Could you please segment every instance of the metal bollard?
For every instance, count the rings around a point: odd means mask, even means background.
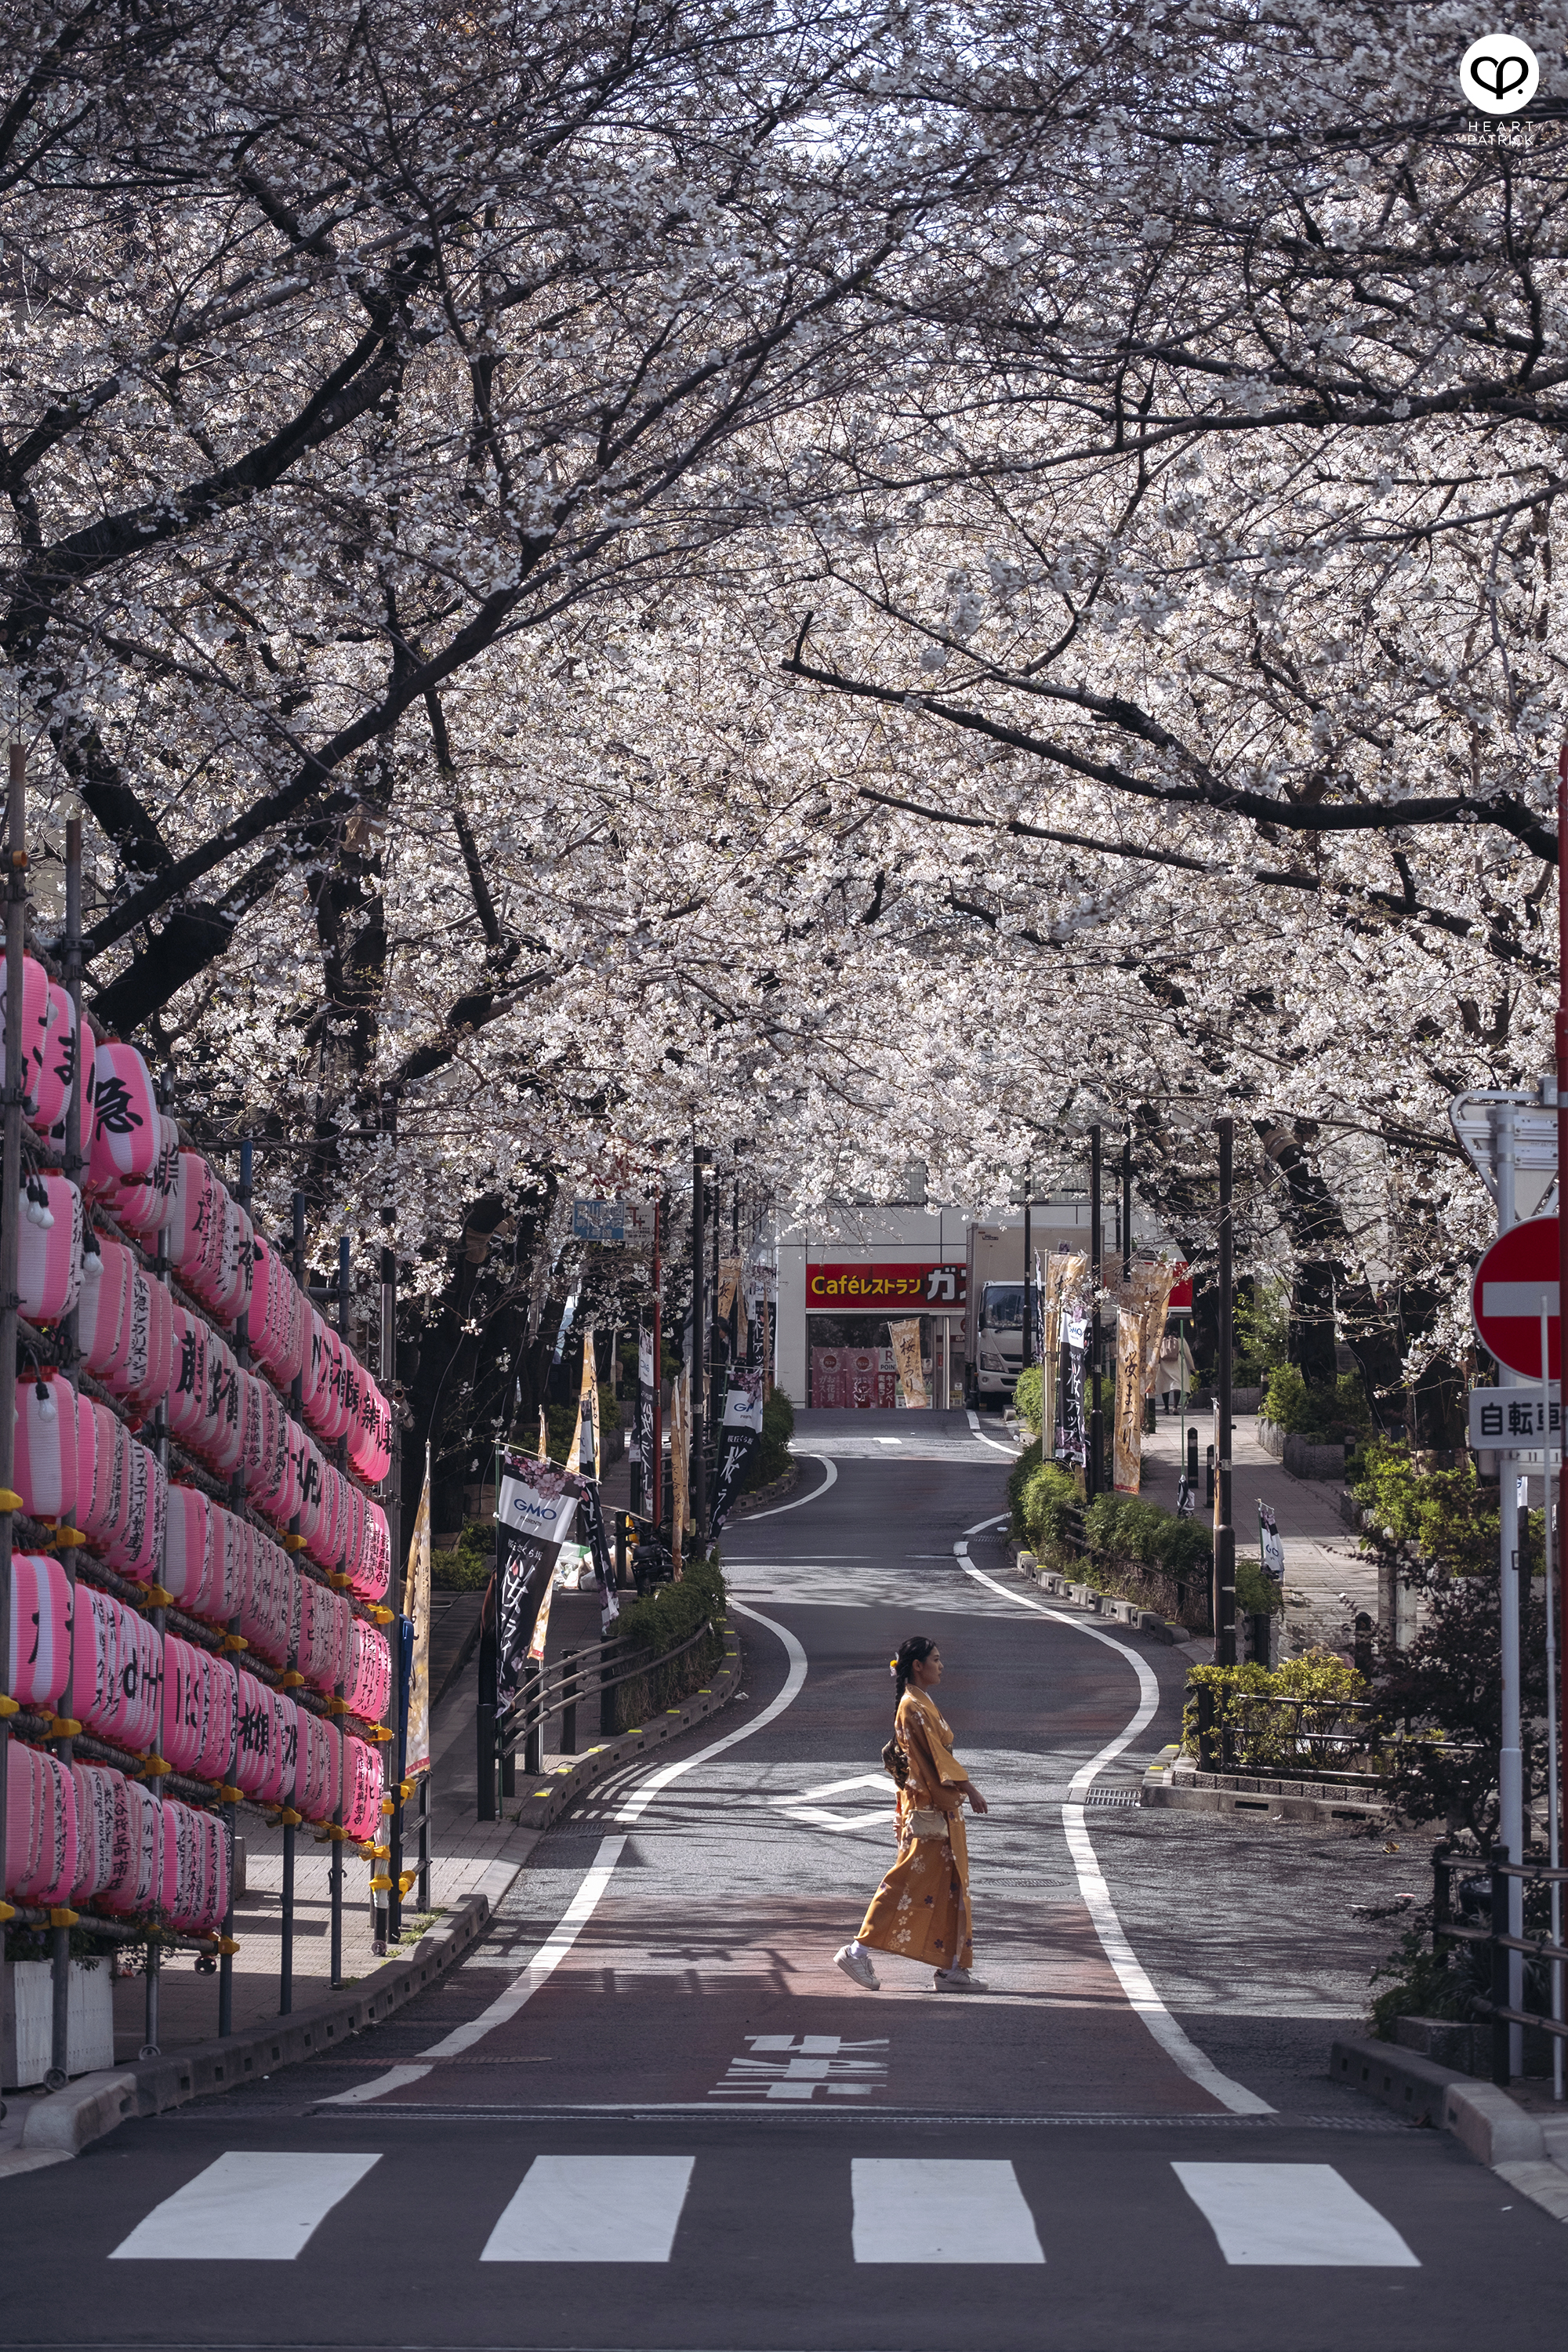
[[[1507,1932],[1509,1880],[1502,1866],[1509,1861],[1509,1849],[1499,1845],[1492,1850],[1490,1874],[1491,1972],[1490,2000],[1493,2011],[1492,2030],[1492,2080],[1495,2085],[1507,2090],[1510,2084],[1510,2023],[1501,2012],[1509,2006],[1509,1953],[1502,1940]]]
[[[533,1712],[533,1718],[526,1734],[523,1764],[524,1772],[531,1776],[539,1776],[542,1770],[542,1720]],[[526,1711],[532,1712],[537,1708],[541,1678],[539,1669],[531,1669],[524,1685],[525,1706]]]
[[[1197,1429],[1194,1426],[1187,1431],[1187,1455],[1186,1469],[1190,1493],[1195,1494],[1197,1486],[1199,1467],[1199,1441]]]
[[[1210,1444],[1206,1453],[1206,1486],[1205,1503],[1212,1507],[1215,1499],[1215,1447]]]
[[[562,1711],[559,1752],[563,1755],[574,1755],[577,1749],[576,1705],[579,1688],[575,1664],[578,1654],[575,1650],[566,1650],[563,1655],[563,1664],[568,1668],[562,1688],[563,1704]]]
[[[1212,1686],[1206,1684],[1199,1684],[1196,1695],[1199,1769],[1208,1772],[1218,1769],[1215,1753],[1215,1695]]]

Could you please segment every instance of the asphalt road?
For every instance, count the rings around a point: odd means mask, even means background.
[[[1136,1635],[1093,1633],[997,1586],[1004,1459],[962,1417],[803,1415],[807,1498],[736,1526],[724,1547],[749,1677],[743,1703],[606,1788],[545,1840],[481,1948],[451,1979],[354,2050],[110,2137],[76,2163],[6,2182],[5,2336],[18,2346],[588,2347],[782,2352],[940,2343],[1005,2352],[1442,2347],[1550,2325],[1568,2283],[1568,2235],[1438,2133],[1409,2130],[1326,2079],[1330,2035],[1358,2013],[1399,1892],[1419,1889],[1419,1861],[1366,1839],[1133,1811],[1119,1803],[1177,1722],[1183,1662]],[[914,1964],[881,1961],[882,1991],[863,1992],[832,1968],[889,1854],[890,1797],[878,1760],[892,1712],[887,1658],[910,1631],[935,1634],[947,1662],[942,1705],[993,1811],[970,1832],[979,1996],[940,1994]]]

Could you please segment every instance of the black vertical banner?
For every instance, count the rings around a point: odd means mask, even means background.
[[[760,1371],[733,1369],[725,1399],[719,1456],[711,1504],[711,1528],[718,1533],[739,1488],[761,1434],[763,1412],[763,1378]]]
[[[616,1582],[615,1565],[607,1538],[599,1487],[595,1482],[586,1482],[581,1509],[588,1542],[601,1586],[602,1601],[602,1632],[606,1632],[618,1616],[619,1601]]]
[[[584,1480],[552,1465],[525,1456],[503,1457],[497,1513],[498,1559],[497,1710],[503,1713],[519,1694],[528,1664],[529,1646],[539,1611],[586,1486]]]

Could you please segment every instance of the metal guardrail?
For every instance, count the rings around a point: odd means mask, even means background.
[[[1211,1685],[1198,1684],[1195,1694],[1200,1768],[1206,1770],[1268,1771],[1303,1762],[1321,1766],[1320,1750],[1331,1757],[1363,1753],[1368,1746],[1352,1719],[1375,1712],[1373,1701],[1332,1701],[1309,1696],[1236,1691],[1223,1696]],[[1247,1715],[1258,1709],[1294,1709],[1296,1723],[1283,1736],[1283,1750],[1270,1743],[1273,1752],[1262,1759],[1247,1755]],[[1392,1733],[1383,1744],[1385,1748],[1440,1745],[1446,1755],[1459,1757],[1485,1752],[1478,1744],[1447,1741],[1437,1733]],[[1340,1782],[1382,1786],[1387,1775],[1380,1769],[1359,1771],[1336,1765],[1331,1776]],[[1329,1719],[1316,1728],[1304,1728],[1300,1717],[1309,1709]]]
[[[1492,2081],[1505,2090],[1510,2082],[1510,2028],[1513,2025],[1534,2027],[1561,2041],[1568,2042],[1568,2022],[1563,2020],[1563,1967],[1568,1961],[1568,1948],[1548,1937],[1516,1937],[1498,1930],[1496,1922],[1508,1915],[1507,1889],[1510,1879],[1544,1886],[1568,1887],[1568,1869],[1542,1863],[1512,1863],[1505,1847],[1496,1847],[1485,1857],[1453,1853],[1444,1842],[1434,1850],[1433,1958],[1446,1962],[1450,1945],[1466,1941],[1490,1948],[1490,1997],[1476,2002],[1476,2009],[1491,2025]],[[1547,1964],[1552,1969],[1553,1990],[1551,2016],[1510,2006],[1508,1957],[1512,1951]],[[1466,1885],[1486,1879],[1488,1924],[1485,1927],[1453,1918],[1453,1878],[1462,1872],[1461,1904]]]
[[[544,1727],[552,1715],[562,1717],[558,1753],[574,1755],[578,1748],[577,1706],[598,1697],[600,1738],[616,1736],[612,1693],[619,1685],[658,1673],[715,1634],[713,1621],[708,1617],[689,1638],[667,1652],[651,1654],[623,1635],[563,1653],[552,1666],[530,1668],[518,1696],[503,1710],[486,1701],[482,1676],[477,1730],[477,1776],[478,1820],[495,1820],[497,1767],[502,1798],[515,1794],[516,1751],[521,1748],[525,1774],[542,1772]]]

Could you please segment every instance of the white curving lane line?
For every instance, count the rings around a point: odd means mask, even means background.
[[[659,1769],[642,1782],[616,1818],[624,1827],[635,1823],[653,1798],[672,1781],[752,1736],[784,1711],[799,1694],[806,1677],[807,1661],[805,1649],[787,1627],[731,1598],[728,1606],[773,1633],[785,1649],[788,1664],[784,1684],[776,1697],[751,1722],[703,1748],[694,1755]]]
[[[978,1416],[973,1408],[965,1408],[972,1433],[976,1440],[995,1450],[1003,1451],[1015,1460],[1020,1449],[1016,1446],[988,1436],[980,1429]]]
[[[563,1917],[522,1970],[480,2014],[417,2055],[432,2063],[397,2066],[363,2084],[316,2104],[365,2105],[430,2074],[434,2062],[460,2054],[517,2014],[564,1959],[605,1894],[627,1841],[624,1835],[604,1838],[590,1868]],[[673,1780],[752,1736],[784,1711],[804,1686],[808,1664],[805,1650],[787,1627],[733,1600],[729,1605],[776,1634],[784,1647],[788,1663],[785,1681],[779,1694],[752,1721],[687,1758],[659,1769],[642,1783],[616,1818],[622,1826],[633,1825],[654,1797]]]
[[[823,1484],[807,1495],[762,1511],[745,1514],[737,1523],[737,1528],[744,1528],[754,1521],[798,1507],[819,1499],[837,1482],[837,1465],[828,1457],[813,1453],[803,1452],[794,1457],[800,1460],[811,1459],[818,1461],[825,1468],[826,1475]]]
[[[1009,1590],[968,1561],[966,1538],[953,1547],[965,1572],[993,1591],[1031,1612],[1078,1631],[1116,1651],[1131,1663],[1139,1679],[1140,1706],[1125,1729],[1074,1774],[1063,1810],[1063,1827],[1082,1897],[1108,1958],[1130,2004],[1163,2051],[1186,2075],[1232,2113],[1253,2116],[1276,2112],[1269,2104],[1218,2070],[1172,2017],[1133,1951],[1115,1908],[1087,1830],[1081,1799],[1103,1767],[1123,1751],[1153,1717],[1159,1704],[1158,1683],[1144,1660],[1126,1644],[1073,1617]]]

